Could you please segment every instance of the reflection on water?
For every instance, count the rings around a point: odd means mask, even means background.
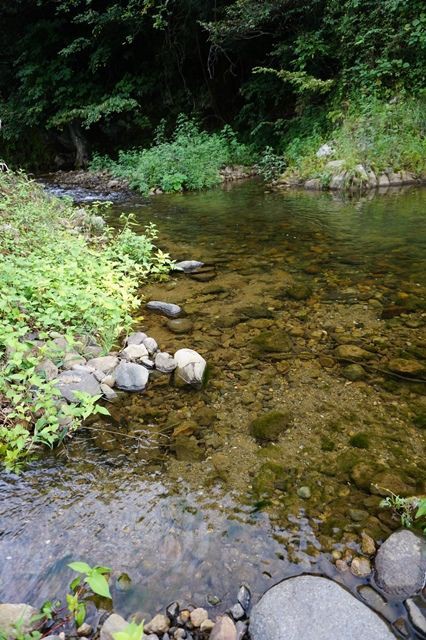
[[[132,579],[132,587],[125,592],[113,587],[115,606],[125,614],[139,610],[148,615],[174,599],[204,605],[217,596],[222,611],[233,601],[240,582],[250,583],[255,596],[284,577],[303,571],[325,573],[354,590],[363,582],[348,571],[339,574],[332,562],[359,554],[361,530],[382,541],[398,524],[379,507],[377,484],[401,493],[421,493],[424,481],[422,418],[425,414],[424,382],[387,374],[389,359],[400,357],[424,364],[426,353],[425,335],[426,191],[418,189],[347,201],[326,194],[264,193],[261,184],[253,182],[198,194],[155,197],[149,204],[136,201],[112,208],[111,224],[116,224],[121,210],[135,211],[141,227],[153,220],[161,230],[161,243],[178,259],[200,259],[212,266],[193,277],[179,275],[165,283],[145,287],[146,297],[181,303],[190,322],[187,334],[175,334],[167,319],[148,314],[139,324],[168,352],[184,346],[195,348],[208,360],[212,372],[207,387],[201,392],[173,388],[166,376],[153,373],[148,393],[124,396],[111,409],[111,418],[88,424],[64,450],[45,456],[20,477],[3,474],[0,486],[0,600],[40,603],[48,597],[62,595],[72,575],[65,564],[74,558],[112,566],[116,576],[125,571]],[[265,411],[290,411],[291,422],[275,440],[256,441],[249,433],[250,422]],[[356,344],[371,352],[360,380],[349,379],[334,354],[338,344]],[[300,487],[309,487],[310,498],[303,497]]]

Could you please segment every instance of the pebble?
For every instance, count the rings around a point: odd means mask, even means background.
[[[203,622],[208,619],[208,612],[203,608],[195,608],[190,614],[190,618],[191,622],[195,628],[196,628],[200,627]]]
[[[218,618],[214,626],[211,631],[210,640],[237,640],[237,631],[234,623],[229,616],[223,616]]]
[[[77,635],[80,637],[88,636],[92,634],[93,630],[93,627],[89,624],[85,622],[77,628]]]
[[[203,621],[200,627],[200,631],[203,632],[210,633],[213,628],[215,624],[212,620],[208,619],[207,619]]]
[[[369,535],[364,532],[361,532],[361,548],[362,552],[366,555],[374,555],[374,554],[376,550],[376,546],[374,540]]]
[[[149,634],[151,633],[158,634],[163,634],[167,632],[170,626],[170,622],[169,618],[165,615],[161,614],[157,614],[152,620],[145,624],[144,631]]]
[[[351,566],[351,570],[352,574],[358,577],[365,577],[371,574],[371,567],[370,562],[368,558],[360,557],[355,557],[352,561]]]
[[[426,618],[423,612],[413,599],[410,598],[405,601],[405,605],[407,609],[411,623],[418,632],[426,636]]]
[[[297,495],[302,498],[305,499],[309,499],[311,496],[311,491],[309,487],[307,486],[301,486],[297,491]]]

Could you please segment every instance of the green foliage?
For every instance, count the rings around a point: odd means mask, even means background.
[[[153,242],[156,236],[155,228],[149,227],[146,237],[135,233],[126,227],[117,235],[107,228],[103,236],[88,236],[95,220],[99,219],[97,205],[82,223],[81,213],[68,203],[47,197],[39,186],[22,176],[0,173],[0,353],[0,456],[8,469],[19,470],[21,462],[41,445],[52,447],[74,431],[83,420],[93,413],[109,413],[97,403],[98,398],[78,393],[78,403],[68,405],[60,401],[60,394],[53,381],[46,380],[38,365],[47,357],[60,366],[65,354],[55,343],[51,332],[66,333],[70,349],[75,341],[74,336],[93,336],[108,351],[118,336],[131,327],[132,319],[131,312],[141,304],[136,294],[142,279],[150,275],[163,278],[172,264],[168,256],[157,249]],[[76,233],[76,223],[86,233]],[[31,339],[31,334],[37,334],[37,340]]]
[[[142,640],[144,636],[144,622],[141,622],[139,625],[131,621],[123,631],[116,632],[112,634],[114,639],[115,640]]]
[[[253,157],[248,147],[238,142],[232,129],[225,127],[219,133],[211,134],[201,130],[194,122],[183,116],[179,116],[174,134],[170,140],[165,140],[160,129],[157,133],[157,143],[148,149],[120,152],[118,162],[104,157],[95,156],[91,164],[92,170],[107,169],[115,176],[127,179],[131,187],[138,189],[141,193],[147,193],[151,190],[160,189],[164,192],[177,192],[187,190],[198,190],[218,184],[220,180],[219,170],[227,165],[250,163]]]
[[[286,166],[286,162],[283,156],[274,153],[273,148],[268,145],[264,150],[259,161],[256,164],[256,171],[268,182],[272,181],[282,174]]]
[[[72,589],[75,590],[80,587],[82,583],[86,583],[94,593],[103,597],[111,599],[111,596],[108,583],[104,575],[111,572],[111,569],[106,567],[100,566],[91,567],[85,562],[76,561],[69,564],[68,565],[72,570],[82,575],[72,582]]]
[[[426,497],[413,497],[403,498],[389,491],[390,495],[381,501],[380,507],[390,509],[400,517],[402,525],[408,528],[421,528],[426,536]]]

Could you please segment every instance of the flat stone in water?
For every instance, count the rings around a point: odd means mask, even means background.
[[[148,370],[144,366],[133,363],[122,362],[115,371],[116,385],[119,389],[126,391],[140,391],[144,390],[148,382],[149,376]]]
[[[378,586],[385,592],[403,599],[412,596],[419,592],[424,587],[426,576],[426,540],[410,531],[402,530],[392,534],[382,545],[378,550],[375,561],[376,579]]]
[[[167,326],[173,333],[178,334],[183,334],[191,332],[193,328],[193,323],[187,318],[178,318],[176,319],[172,319],[167,321]]]
[[[182,311],[181,307],[175,304],[161,301],[149,301],[146,306],[149,310],[170,317],[175,317],[179,316]]]
[[[177,263],[174,265],[173,270],[179,271],[183,271],[185,273],[190,273],[204,266],[204,262],[202,262],[194,260],[186,260]]]
[[[252,610],[250,622],[250,632],[252,640],[359,640],[395,640],[395,636],[381,618],[335,582],[323,577],[306,575],[288,579],[273,587],[266,593]]]

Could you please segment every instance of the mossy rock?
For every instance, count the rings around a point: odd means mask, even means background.
[[[277,353],[288,353],[292,351],[293,344],[289,335],[283,331],[279,330],[274,330],[272,331],[266,331],[261,333],[252,340],[252,344],[258,355]]]
[[[286,476],[284,466],[268,462],[263,465],[253,480],[252,485],[254,493],[259,496],[269,495],[277,488],[281,490],[286,490],[288,482]]]
[[[277,298],[289,298],[293,300],[300,301],[305,300],[311,296],[313,291],[312,287],[306,283],[300,282],[299,283],[295,283],[284,289],[278,294]]]
[[[369,438],[368,434],[364,433],[363,431],[352,436],[349,441],[350,445],[353,447],[361,449],[368,449],[369,447]]]
[[[334,441],[330,438],[324,435],[321,439],[321,450],[329,452],[334,451],[336,446]]]
[[[250,433],[259,443],[273,442],[279,439],[280,435],[286,431],[291,426],[292,418],[290,412],[272,411],[267,413],[266,413],[254,420],[250,425]]]

